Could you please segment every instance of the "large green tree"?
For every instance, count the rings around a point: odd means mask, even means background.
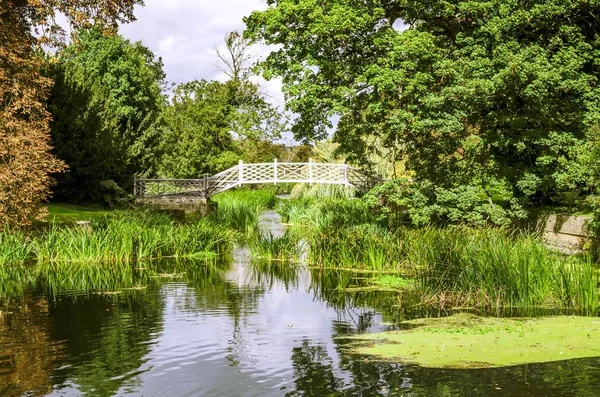
[[[370,0],[359,2],[348,0],[270,0],[267,10],[254,12],[247,20],[246,37],[279,47],[261,65],[264,77],[282,76],[289,109],[300,114],[293,129],[297,138],[320,138],[325,136],[333,115],[341,116],[334,135],[342,151],[359,161],[379,145],[396,148],[395,155],[406,160],[409,168],[416,171],[417,178],[433,180],[438,186],[451,187],[476,181],[486,186],[505,180],[515,196],[538,201],[550,198],[556,191],[580,188],[589,180],[590,170],[577,160],[587,149],[587,135],[599,121],[600,37],[598,33],[599,1],[534,0],[530,1],[482,0]]]
[[[199,178],[202,174],[219,172],[237,163],[240,158],[250,162],[257,161],[271,161],[282,149],[271,142],[278,138],[287,126],[287,116],[267,100],[261,90],[260,85],[252,80],[250,44],[236,32],[231,32],[225,38],[224,49],[216,48],[216,53],[221,62],[218,67],[228,78],[226,82],[198,80],[178,85],[174,90],[171,102],[164,112],[166,128],[161,147],[162,157],[160,171],[161,176],[184,178]]]
[[[236,109],[231,102],[233,87],[229,84],[214,81],[196,80],[191,82],[180,84],[173,91],[171,102],[164,110],[164,119],[166,123],[166,127],[161,146],[162,156],[159,172],[162,177],[189,178],[199,178],[205,173],[213,173],[229,167],[238,161],[233,140],[230,130],[230,121]]]
[[[139,42],[133,43],[118,35],[107,36],[100,31],[94,29],[81,32],[76,43],[61,52],[55,75],[56,84],[53,89],[49,107],[53,115],[52,134],[55,155],[69,165],[69,172],[57,176],[58,184],[55,190],[58,198],[79,201],[99,201],[106,192],[107,182],[112,180],[122,187],[129,187],[133,174],[152,175],[156,171],[158,155],[157,151],[163,127],[161,113],[165,102],[161,86],[165,77],[160,59]]]

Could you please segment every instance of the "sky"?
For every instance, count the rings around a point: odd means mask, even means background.
[[[265,10],[267,6],[265,0],[145,0],[145,6],[136,6],[135,13],[137,21],[120,27],[121,34],[132,41],[140,41],[162,59],[168,82],[181,83],[197,79],[222,80],[226,77],[214,66],[218,61],[215,55],[215,46],[222,46],[226,34],[234,30],[243,31],[245,26],[242,19],[255,10]],[[268,82],[260,81],[262,90],[274,105],[282,107],[284,102],[281,90],[281,82],[277,80]],[[265,45],[253,48],[257,56],[264,56],[269,52]]]

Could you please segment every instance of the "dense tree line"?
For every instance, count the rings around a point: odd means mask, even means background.
[[[253,159],[268,156],[270,162],[283,149],[271,142],[285,129],[286,118],[261,95],[258,85],[250,81],[251,74],[246,63],[247,43],[235,32],[226,37],[227,55],[220,55],[230,80],[224,81],[195,80],[166,89],[162,61],[140,42],[133,43],[118,35],[107,36],[99,29],[79,31],[77,41],[57,54],[57,61],[50,71],[55,82],[49,101],[51,115],[53,153],[68,166],[67,172],[55,174],[55,198],[62,201],[112,204],[129,191],[134,176],[177,178],[198,178],[207,173],[213,174],[236,164],[240,158]]]
[[[372,0],[360,2],[348,0],[278,0],[269,2],[267,10],[254,12],[246,20],[248,38],[279,47],[260,66],[265,77],[282,76],[289,109],[300,115],[293,127],[297,138],[318,138],[324,136],[333,116],[341,117],[334,134],[341,152],[358,161],[369,160],[368,154],[384,148],[394,148],[394,154],[413,172],[417,181],[432,185],[429,196],[461,195],[456,189],[471,185],[487,193],[490,200],[499,185],[506,190],[515,209],[521,204],[549,203],[561,192],[590,189],[597,169],[589,155],[597,140],[600,103],[600,43],[598,31],[599,2],[542,0],[510,2],[503,0],[431,0]]]

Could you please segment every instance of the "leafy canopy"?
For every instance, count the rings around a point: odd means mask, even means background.
[[[156,171],[161,129],[161,112],[165,101],[161,86],[165,75],[162,68],[162,61],[139,42],[133,43],[118,35],[106,36],[96,29],[79,32],[77,43],[62,51],[55,75],[56,80],[49,106],[53,116],[52,135],[56,155],[70,166],[70,172],[58,176],[57,197],[80,201],[97,201],[102,193],[102,181],[113,180],[122,186],[130,186],[132,174],[152,174]]]
[[[137,0],[1,0],[0,5],[0,109],[0,226],[26,226],[45,215],[41,202],[48,198],[50,193],[50,174],[64,169],[64,164],[50,154],[49,123],[50,117],[45,104],[52,82],[41,72],[47,66],[40,50],[40,45],[59,45],[65,42],[64,30],[54,21],[58,12],[63,13],[73,30],[95,25],[103,29],[113,28],[122,23],[133,20],[133,6],[142,2]]]
[[[289,109],[300,114],[293,129],[297,138],[323,138],[333,115],[341,116],[334,134],[342,152],[359,162],[374,150],[374,142],[396,148],[395,155],[406,160],[407,167],[415,171],[418,179],[429,179],[439,186],[448,187],[476,183],[484,185],[506,181],[514,196],[543,201],[558,191],[584,187],[590,178],[590,169],[578,160],[588,145],[586,134],[599,120],[600,39],[597,29],[600,1],[537,0],[525,2],[498,0],[371,0],[358,2],[350,0],[270,0],[268,10],[253,12],[246,20],[248,38],[279,47],[260,66],[264,77],[282,76]]]

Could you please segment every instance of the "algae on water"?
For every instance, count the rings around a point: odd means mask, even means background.
[[[530,363],[547,362],[579,358],[600,356],[600,318],[567,316],[532,318],[487,318],[464,314],[459,314],[446,318],[412,320],[402,323],[409,329],[360,336],[356,339],[374,342],[369,344],[359,343],[356,347],[357,353],[376,356],[380,358],[404,361],[427,367],[451,367],[455,368],[498,367]]]

